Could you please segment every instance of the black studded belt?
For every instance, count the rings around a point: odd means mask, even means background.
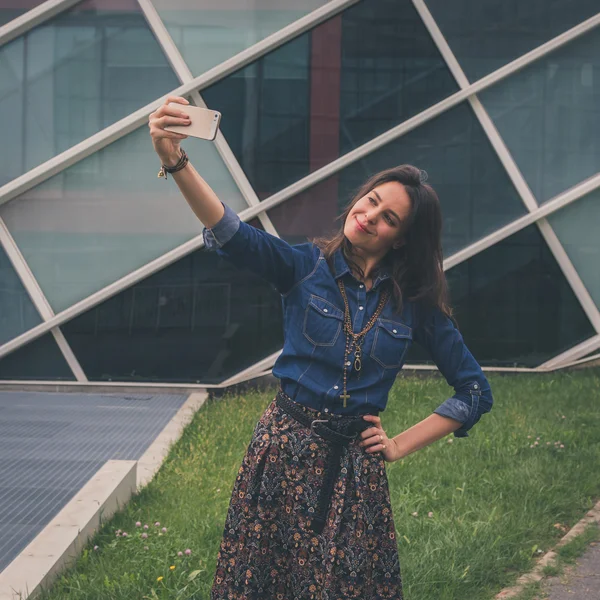
[[[326,464],[323,486],[320,491],[317,506],[311,520],[311,530],[317,533],[321,533],[326,522],[327,513],[329,509],[335,483],[341,464],[342,449],[352,441],[357,438],[360,433],[374,424],[363,419],[362,415],[341,416],[334,419],[314,419],[308,414],[295,402],[280,389],[276,397],[276,404],[285,412],[315,433],[333,445]]]

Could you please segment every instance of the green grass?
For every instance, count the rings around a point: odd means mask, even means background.
[[[490,600],[501,588],[513,584],[518,576],[532,568],[536,558],[549,549],[564,535],[554,524],[572,527],[600,496],[600,483],[595,466],[600,463],[600,370],[592,369],[568,373],[488,375],[495,397],[494,409],[472,429],[468,438],[455,438],[451,435],[387,466],[406,600]],[[235,477],[257,421],[274,396],[275,390],[264,393],[251,393],[208,400],[187,428],[153,481],[122,510],[101,528],[77,562],[40,596],[41,600],[77,600],[208,599],[227,508]],[[381,423],[389,436],[394,436],[429,415],[452,391],[441,377],[402,376],[395,382]],[[142,541],[136,521],[150,524],[149,537]],[[129,533],[127,538],[114,536],[118,528]],[[177,557],[177,551],[192,550],[191,556]],[[155,521],[168,529],[160,536]],[[556,448],[553,442],[561,440],[564,449]],[[539,446],[529,448],[538,436]]]

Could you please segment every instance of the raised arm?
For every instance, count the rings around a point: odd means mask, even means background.
[[[311,269],[312,258],[306,247],[303,252],[278,238],[243,222],[231,208],[221,202],[213,190],[189,162],[184,168],[171,174],[192,210],[205,227],[203,234],[206,248],[216,252],[240,268],[248,268],[272,283],[281,294],[289,293],[297,281],[301,280]],[[169,97],[159,109],[150,115],[149,125],[154,147],[163,165],[174,166],[180,158],[180,142],[188,136],[163,130],[166,125],[176,125],[189,124],[189,119],[184,118],[187,101],[180,97]],[[167,106],[171,102],[178,102],[182,108]]]
[[[493,401],[490,385],[481,368],[467,347],[460,332],[455,326],[452,320],[437,308],[431,308],[426,311],[413,333],[413,340],[424,348],[429,354],[450,386],[454,388],[455,394],[447,399],[432,412],[461,422],[462,426],[454,431],[454,437],[468,437],[468,431],[477,423],[483,414],[491,410]]]
[[[174,166],[181,156],[180,145],[182,139],[187,139],[188,136],[164,130],[166,125],[190,125],[190,120],[184,108],[189,104],[183,97],[173,96],[167,98],[164,104],[149,116],[149,127],[154,149],[165,166]],[[186,166],[172,175],[183,195],[193,211],[205,227],[211,227],[222,219],[224,212],[223,205],[205,180],[199,175],[190,162]],[[181,108],[167,106],[171,102],[181,103]]]

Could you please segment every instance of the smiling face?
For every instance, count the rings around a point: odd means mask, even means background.
[[[404,243],[403,236],[405,224],[411,209],[411,201],[403,185],[395,181],[391,181],[379,185],[358,200],[352,208],[347,216],[344,227],[344,234],[356,249],[364,256],[382,257],[393,247],[399,247]]]

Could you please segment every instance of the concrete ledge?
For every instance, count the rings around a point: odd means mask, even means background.
[[[514,586],[504,589],[495,596],[495,600],[506,600],[514,597],[520,594],[528,583],[537,582],[544,578],[543,570],[546,565],[554,565],[558,553],[553,550],[550,550],[536,562],[535,566],[531,571],[520,576]],[[585,516],[568,531],[557,543],[553,549],[557,549],[571,541],[579,535],[581,535],[589,524],[595,522],[600,524],[600,501],[598,501],[593,508],[588,511]],[[1,596],[0,600],[3,600]]]
[[[80,553],[83,547],[101,524],[126,504],[136,489],[136,461],[125,461],[111,460],[104,465],[43,530],[0,575],[0,600],[17,600],[31,597],[40,591],[41,586],[48,587],[57,574],[72,563]]]
[[[220,387],[216,384],[173,384],[169,383],[159,384],[123,382],[89,382],[67,381],[58,382],[46,381],[32,381],[4,380],[0,383],[0,391],[27,391],[63,393],[142,394],[175,394],[184,395]]]
[[[184,428],[192,419],[195,413],[205,402],[209,394],[205,391],[192,393],[178,411],[161,432],[147,450],[138,461],[137,478],[137,489],[139,490],[150,482],[168,454],[173,443],[179,439]]]

